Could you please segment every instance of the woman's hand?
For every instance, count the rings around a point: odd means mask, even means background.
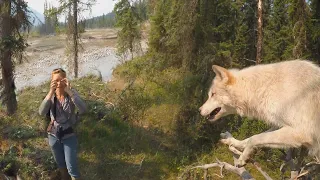
[[[73,94],[73,93],[71,89],[71,85],[67,78],[65,78],[61,80],[65,85],[65,89],[64,87],[65,92],[69,94],[69,96],[71,96],[72,98]]]
[[[53,92],[56,90],[57,86],[57,81],[56,80],[52,80],[50,86],[50,91]]]
[[[50,84],[50,89],[45,99],[50,100],[54,94],[57,87],[57,81],[56,80],[52,80]]]

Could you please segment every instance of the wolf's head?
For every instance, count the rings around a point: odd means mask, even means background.
[[[201,115],[205,117],[210,121],[215,121],[224,116],[235,113],[235,108],[233,107],[232,96],[230,93],[230,87],[234,85],[236,81],[235,77],[233,76],[231,72],[224,68],[219,66],[213,65],[213,71],[214,71],[216,75],[214,79],[208,93],[208,100],[201,106],[199,110]]]

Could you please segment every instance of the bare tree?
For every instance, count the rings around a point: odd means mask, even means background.
[[[79,14],[83,11],[87,10],[91,10],[92,5],[95,4],[96,0],[85,0],[87,1],[81,0],[59,0],[60,5],[59,6],[56,11],[52,11],[52,15],[59,14],[59,15],[64,14],[67,16],[67,21],[68,27],[67,32],[67,36],[68,44],[71,45],[67,47],[67,50],[71,50],[71,54],[73,55],[73,60],[68,62],[70,70],[72,66],[73,70],[74,76],[76,79],[78,76],[78,63],[79,41],[79,37],[80,37],[79,33],[78,24],[78,20]]]
[[[78,26],[78,8],[78,0],[73,0],[73,46],[74,60],[73,65],[74,63],[74,77],[77,78],[78,76],[78,43],[79,39]]]
[[[262,0],[258,0],[258,6],[257,4],[258,12],[258,20],[257,24],[258,28],[256,29],[258,29],[257,38],[257,49],[256,60],[256,64],[260,64],[261,62],[262,47],[263,39],[263,4]]]

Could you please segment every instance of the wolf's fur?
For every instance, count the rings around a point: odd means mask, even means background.
[[[258,65],[239,70],[228,70],[218,66],[212,66],[216,76],[209,90],[209,98],[200,108],[200,112],[202,116],[207,116],[216,108],[221,107],[221,111],[209,121],[214,121],[229,114],[237,114],[248,117],[256,118],[279,128],[278,130],[258,134],[242,141],[234,139],[224,139],[225,142],[244,150],[239,159],[239,164],[243,166],[255,147],[261,147],[284,148],[305,146],[309,149],[309,153],[320,158],[320,68],[314,64],[308,61],[298,60],[292,60],[278,63],[263,65]]]

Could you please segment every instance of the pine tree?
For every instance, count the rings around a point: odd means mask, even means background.
[[[14,65],[12,57],[16,56],[20,56],[27,46],[25,38],[20,34],[20,31],[29,31],[31,24],[29,21],[28,13],[30,13],[27,8],[26,2],[22,0],[0,0],[0,55],[2,78],[0,83],[1,87],[1,92],[0,97],[2,101],[2,104],[6,106],[8,115],[14,114],[17,109],[17,103],[15,91],[14,72]]]
[[[246,1],[240,3],[239,12],[240,10],[239,15],[237,18],[239,25],[236,30],[236,38],[234,44],[233,65],[242,67],[245,66],[252,65],[256,63],[256,57],[257,51],[256,53],[257,35],[256,31],[257,23],[256,13],[257,9],[257,4],[256,0],[244,0]]]
[[[292,53],[294,58],[305,58],[310,56],[310,52],[308,48],[308,43],[307,34],[308,28],[307,26],[310,20],[310,12],[307,4],[305,0],[290,0],[289,8],[288,10],[290,23],[292,30],[292,34],[294,41],[293,49]]]
[[[234,47],[234,42],[236,38],[236,33],[237,25],[236,18],[238,17],[239,13],[237,4],[233,1],[229,0],[220,0],[218,1],[202,1],[200,5],[200,18],[198,22],[200,26],[199,28],[203,30],[201,33],[205,43],[203,44],[197,40],[197,44],[202,44],[200,51],[204,51],[203,52],[202,56],[210,57],[211,61],[206,62],[209,63],[213,63],[221,65],[227,67],[231,66],[232,62],[232,55]]]
[[[122,56],[125,60],[127,56],[127,52],[131,54],[131,58],[132,60],[134,56],[134,52],[139,52],[141,48],[140,44],[141,34],[139,27],[139,23],[138,19],[139,19],[137,12],[134,11],[134,9],[129,0],[121,0],[114,6],[114,11],[116,15],[116,25],[122,29],[118,32],[117,49],[117,54],[121,56]]]
[[[266,62],[270,63],[292,58],[292,53],[293,41],[292,32],[291,28],[289,24],[288,9],[288,2],[285,0],[274,0],[272,8],[270,13],[268,25],[265,28],[265,36],[264,45],[265,43],[263,57]]]
[[[320,64],[320,1],[318,0],[312,0],[310,4],[311,13],[310,34],[310,46],[311,54],[312,52],[311,58],[318,61]]]

